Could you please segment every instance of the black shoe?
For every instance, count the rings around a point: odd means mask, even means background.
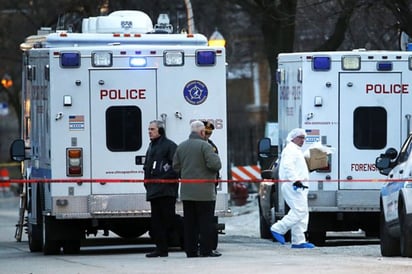
[[[190,253],[186,254],[187,258],[199,257],[198,254],[194,253]]]
[[[168,257],[168,253],[167,252],[163,252],[156,251],[146,254],[147,259],[148,258],[161,257]]]
[[[216,251],[211,251],[210,253],[206,254],[201,254],[201,257],[220,257],[222,254]]]

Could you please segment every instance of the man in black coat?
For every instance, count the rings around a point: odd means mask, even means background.
[[[151,141],[148,149],[146,153],[146,157],[144,165],[145,176],[145,180],[146,196],[147,200],[151,203],[151,233],[156,245],[156,249],[151,253],[146,254],[146,257],[168,257],[168,233],[174,226],[176,217],[175,212],[175,206],[178,193],[177,173],[172,169],[172,161],[177,145],[172,141],[165,137],[165,131],[163,121],[154,120],[149,123],[149,137]],[[172,181],[159,182],[155,179],[168,179]]]

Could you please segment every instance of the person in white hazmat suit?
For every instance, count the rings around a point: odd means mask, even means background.
[[[279,166],[279,179],[284,182],[281,187],[282,194],[286,202],[290,208],[289,212],[280,220],[271,226],[271,233],[276,240],[282,244],[285,244],[284,234],[291,229],[291,248],[315,248],[313,244],[306,241],[305,233],[307,229],[309,220],[308,201],[308,186],[304,184],[309,178],[309,171],[301,148],[305,140],[306,134],[305,130],[301,128],[296,128],[290,131],[286,139],[287,143],[286,147],[282,150]]]

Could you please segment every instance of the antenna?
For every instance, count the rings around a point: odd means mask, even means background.
[[[56,30],[64,30],[64,15],[61,15],[61,13],[58,17],[58,18],[56,26]]]

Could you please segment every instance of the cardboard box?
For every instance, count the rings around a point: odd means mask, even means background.
[[[322,150],[315,148],[311,148],[310,151],[310,157],[305,159],[309,170],[314,170],[327,167],[328,165],[328,157],[327,153],[322,151]]]

